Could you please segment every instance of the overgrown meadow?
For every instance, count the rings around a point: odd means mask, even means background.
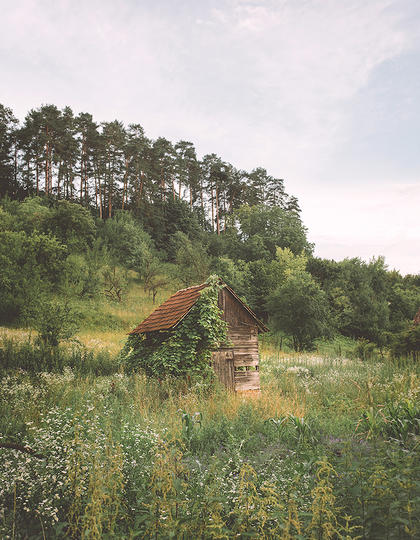
[[[420,326],[413,323],[420,301],[420,278],[388,271],[382,258],[370,262],[350,259],[338,263],[313,257],[295,198],[284,195],[284,202],[261,196],[283,185],[257,170],[243,184],[251,188],[246,200],[231,208],[217,228],[199,210],[167,193],[161,181],[160,153],[153,154],[142,201],[131,183],[121,192],[116,178],[105,167],[109,216],[100,220],[86,185],[83,206],[75,202],[71,175],[67,177],[67,200],[58,195],[5,198],[0,200],[0,333],[0,537],[12,539],[200,538],[367,539],[415,538],[420,536],[419,441],[419,352]],[[273,335],[261,340],[261,394],[231,395],[212,381],[195,379],[194,370],[182,372],[195,332],[190,331],[177,344],[177,380],[155,372],[147,379],[141,355],[132,373],[120,352],[130,331],[177,289],[202,282],[215,273],[223,278],[273,330]],[[222,165],[210,156],[203,165],[212,198]],[[22,197],[34,194],[30,187],[22,187]],[[304,354],[285,352],[291,349],[315,351]],[[215,329],[208,315],[202,324]],[[187,367],[195,366],[193,354]]]
[[[91,372],[84,372],[76,362],[68,363],[61,372],[33,373],[19,369],[2,374],[0,398],[1,443],[14,441],[20,449],[0,448],[0,537],[5,538],[361,538],[419,538],[420,531],[419,434],[419,367],[411,362],[368,361],[316,355],[284,354],[265,344],[261,364],[262,389],[260,395],[229,395],[221,388],[198,384],[190,388],[180,381],[152,381],[141,374],[127,375],[110,362],[107,376],[95,371],[95,356],[90,357]],[[18,342],[4,341],[11,355]]]

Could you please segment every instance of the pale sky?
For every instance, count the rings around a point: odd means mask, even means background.
[[[181,139],[194,141],[200,156],[213,151],[239,168],[265,167],[271,175],[285,179],[287,193],[298,196],[316,255],[329,258],[385,256],[389,266],[405,273],[420,273],[420,0],[28,0],[0,0],[0,100],[22,120],[29,109],[48,103],[71,106],[75,113],[90,112],[98,122],[117,118],[127,123],[141,123],[150,137],[165,136],[174,142]]]

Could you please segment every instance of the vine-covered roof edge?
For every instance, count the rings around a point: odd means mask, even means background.
[[[128,335],[132,335],[163,330],[170,330],[179,325],[182,320],[186,317],[199,298],[203,289],[209,286],[208,282],[198,285],[189,287],[178,291],[171,296],[157,308],[133,330]],[[220,282],[221,288],[226,288],[232,295],[248,312],[256,322],[259,329],[263,332],[267,332],[268,328],[258,318],[252,310],[239,297],[227,284]]]

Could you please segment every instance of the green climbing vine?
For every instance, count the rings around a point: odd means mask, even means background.
[[[202,290],[199,298],[189,313],[173,331],[152,332],[147,335],[130,335],[122,351],[122,355],[128,369],[134,371],[142,368],[149,377],[163,378],[167,376],[200,375],[206,375],[209,371],[212,351],[227,340],[227,324],[222,318],[222,312],[218,306],[218,293],[221,288],[220,279],[216,276],[212,276],[207,280],[208,286]]]

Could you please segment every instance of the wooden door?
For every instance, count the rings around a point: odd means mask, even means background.
[[[233,352],[232,350],[221,350],[213,352],[212,357],[212,362],[213,368],[218,378],[223,385],[229,390],[235,391],[234,373]]]

